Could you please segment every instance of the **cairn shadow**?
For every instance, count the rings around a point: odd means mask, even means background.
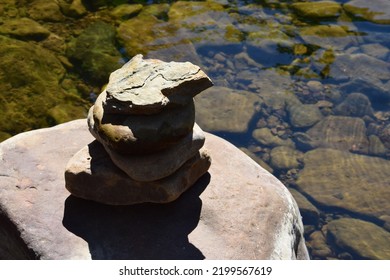
[[[188,190],[173,202],[165,204],[146,203],[127,206],[110,206],[78,198],[71,195],[65,201],[63,224],[66,229],[85,240],[88,244],[92,259],[109,260],[133,259],[144,260],[193,260],[205,258],[201,251],[188,241],[188,235],[197,227],[200,217],[202,202],[199,196],[205,189],[210,181],[210,174],[206,173]]]

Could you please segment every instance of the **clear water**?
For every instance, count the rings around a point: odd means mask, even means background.
[[[365,1],[334,1],[326,7],[319,1],[307,1],[318,5],[309,9],[296,1],[263,0],[259,1],[237,1],[217,0],[204,2],[149,1],[82,1],[87,5],[70,8],[71,1],[25,1],[5,1],[0,1],[0,36],[13,39],[1,43],[0,50],[5,66],[0,67],[1,111],[0,135],[3,139],[20,132],[50,125],[85,116],[86,110],[107,81],[108,73],[141,51],[145,56],[166,60],[188,60],[201,66],[213,81],[217,90],[207,93],[220,108],[207,107],[200,99],[197,104],[198,120],[202,127],[232,142],[280,179],[292,192],[300,207],[305,227],[305,236],[312,259],[390,259],[390,161],[390,7],[387,0]],[[24,49],[19,41],[27,42],[32,49],[39,48],[46,52],[31,51],[31,57],[38,56],[42,59],[51,55],[61,64],[55,77],[38,58],[33,67],[44,67],[36,75],[30,74],[28,57],[19,57],[24,52],[12,55],[15,49]],[[21,22],[21,18],[30,18],[47,31],[27,30],[11,22]],[[50,76],[50,87],[45,86],[45,78]],[[143,6],[121,6],[137,3]],[[47,68],[53,69],[53,62]],[[54,97],[53,88],[58,92]]]

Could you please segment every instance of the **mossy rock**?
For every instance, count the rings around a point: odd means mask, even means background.
[[[34,0],[28,7],[27,12],[30,18],[40,21],[40,20],[48,22],[59,22],[65,20],[65,18],[62,13],[59,6],[56,1],[38,0]]]
[[[282,146],[286,146],[294,148],[295,147],[294,142],[290,139],[283,139],[276,135],[272,134],[271,130],[268,128],[261,128],[259,129],[255,129],[252,133],[252,137],[256,140],[261,144],[267,146],[273,147]]]
[[[366,127],[364,121],[360,118],[341,116],[334,116],[330,115],[323,119],[307,131],[307,135],[312,139],[316,146],[356,152],[367,153],[369,144],[366,134]]]
[[[343,37],[348,36],[348,34],[346,30],[340,26],[336,25],[312,25],[314,26],[309,26],[301,28],[300,35],[303,36],[308,36],[327,37]]]
[[[341,4],[331,1],[320,1],[318,2],[304,2],[292,3],[291,7],[298,15],[305,18],[316,19],[320,20],[326,18],[331,18],[338,17],[342,11],[342,7]]]
[[[114,27],[106,23],[98,21],[92,24],[83,31],[80,36],[74,39],[68,44],[67,55],[75,64],[80,66],[80,73],[86,77],[89,80],[100,85],[105,84],[108,80],[110,73],[122,66],[124,62],[119,52],[116,48],[115,43],[116,32]]]
[[[10,19],[4,22],[0,27],[0,34],[5,34],[18,39],[39,41],[45,39],[50,35],[50,31],[48,30],[37,22],[31,19],[27,18],[21,18],[19,19]]]
[[[68,104],[64,103],[66,104],[61,104],[57,105],[49,110],[48,111],[48,117],[53,119],[51,120],[56,124],[63,123],[80,118],[81,117],[86,117],[86,112],[85,107],[81,106],[79,107],[75,106],[72,104]]]
[[[35,44],[27,43],[21,41],[0,36],[0,55],[2,59],[0,66],[0,130],[12,135],[29,130],[48,126],[54,124],[50,118],[48,111],[52,108],[62,103],[71,104],[76,107],[81,107],[85,109],[85,102],[76,96],[69,100],[69,96],[59,85],[65,74],[65,70],[59,60],[49,51]],[[75,114],[74,117],[81,118],[85,114]]]
[[[141,15],[152,15],[159,19],[163,20],[167,20],[168,18],[168,13],[170,9],[170,5],[166,3],[162,3],[158,4],[152,4],[144,6],[141,12]]]
[[[224,7],[220,4],[216,2],[210,1],[199,2],[191,1],[176,1],[171,7],[168,14],[169,20],[175,21],[179,21],[181,22],[191,17],[204,13],[212,11],[224,11]]]
[[[145,14],[140,14],[137,16],[121,23],[117,30],[118,40],[124,47],[128,56],[132,57],[138,54],[142,54],[146,55],[148,51],[166,47],[178,43],[177,40],[173,42],[169,42],[165,40],[161,43],[157,43],[153,44],[153,42],[159,39],[170,38],[175,35],[177,28],[176,26],[169,24],[159,19],[153,15]]]
[[[114,18],[122,20],[131,18],[132,17],[137,15],[143,8],[144,7],[140,4],[124,4],[116,7],[110,12],[110,15]]]

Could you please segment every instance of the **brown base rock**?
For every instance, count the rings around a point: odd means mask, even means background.
[[[0,238],[0,258],[15,259],[21,258],[58,259],[241,259],[309,259],[303,237],[303,226],[298,208],[290,193],[276,178],[262,168],[232,144],[211,134],[207,134],[204,148],[208,150],[213,161],[207,173],[177,199],[171,203],[161,204],[146,203],[126,206],[116,206],[106,205],[74,197],[65,188],[64,172],[66,164],[75,153],[94,140],[88,131],[85,119],[63,124],[55,127],[23,133],[0,143],[0,227],[7,239]]]

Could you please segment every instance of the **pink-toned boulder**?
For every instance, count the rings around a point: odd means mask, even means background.
[[[110,206],[74,197],[65,189],[64,170],[71,157],[94,140],[88,130],[85,119],[67,123],[51,128],[38,130],[20,134],[0,143],[0,258],[7,259],[308,259],[303,236],[303,226],[298,208],[293,198],[283,184],[234,146],[222,139],[211,134],[206,134],[205,146],[213,161],[207,173],[177,199],[171,203],[161,204],[146,203],[126,206]]]

